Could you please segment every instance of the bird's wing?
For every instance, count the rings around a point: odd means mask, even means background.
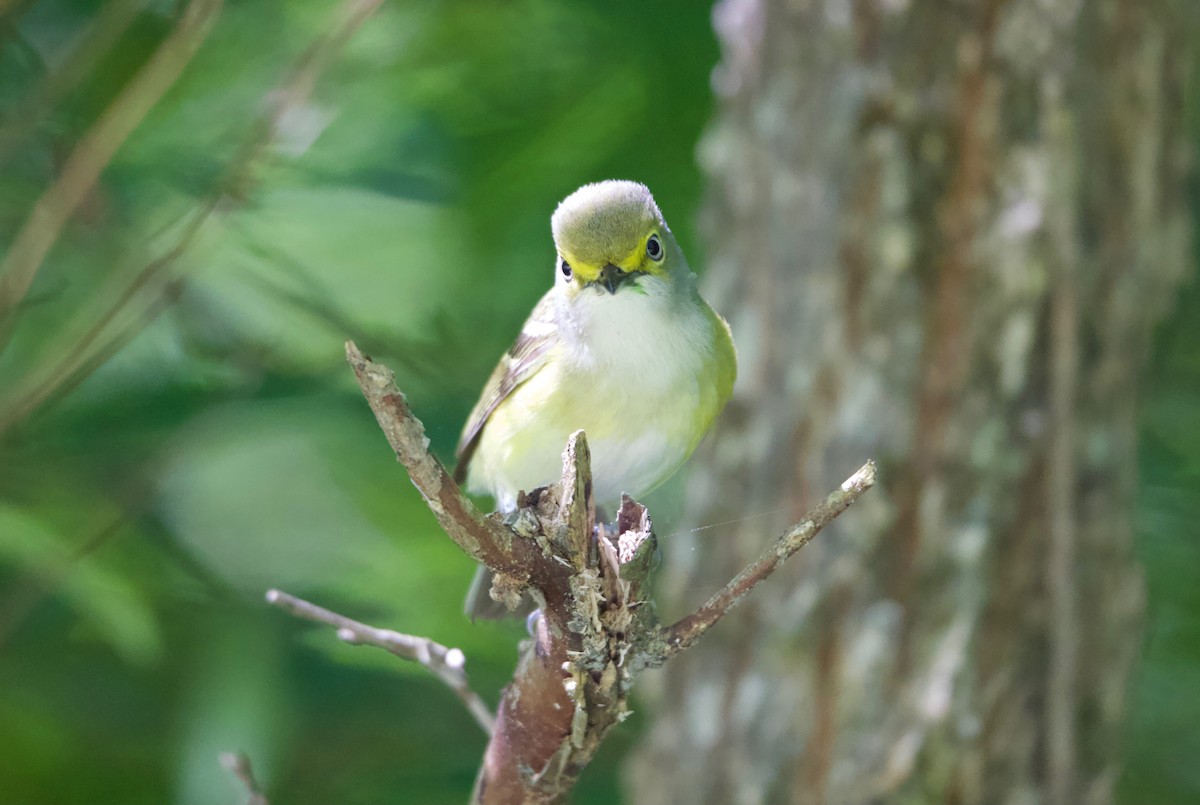
[[[484,427],[494,411],[514,390],[531,377],[546,363],[549,351],[558,336],[554,316],[553,288],[538,303],[525,323],[515,342],[500,360],[484,388],[479,400],[469,416],[456,452],[457,462],[454,477],[459,484],[465,479],[468,466],[477,447]]]

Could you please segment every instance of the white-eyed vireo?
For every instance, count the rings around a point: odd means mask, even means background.
[[[584,429],[591,449],[594,498],[602,507],[617,504],[622,491],[639,498],[671,476],[690,455],[730,397],[736,373],[736,356],[728,325],[699,294],[694,276],[647,187],[631,181],[606,181],[581,187],[561,202],[550,220],[556,249],[555,284],[537,304],[515,342],[495,368],[465,426],[458,449],[457,477],[474,493],[491,494],[502,512],[515,508],[518,492],[555,482],[561,476],[561,453],[571,432]],[[482,567],[466,603],[471,617],[496,617],[504,612],[489,596],[490,576]]]

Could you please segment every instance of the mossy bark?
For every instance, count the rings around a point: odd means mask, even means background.
[[[1193,0],[722,0],[713,15],[724,56],[714,75],[720,111],[699,152],[711,186],[704,219],[710,240],[707,294],[731,322],[741,361],[735,400],[691,464],[689,512],[698,525],[786,507],[772,517],[781,529],[868,455],[879,459],[880,487],[694,649],[644,683],[651,730],[630,761],[630,801],[650,804],[941,802],[970,803],[1111,803],[1118,774],[1126,684],[1138,647],[1144,587],[1131,548],[1139,372],[1152,328],[1167,309],[1189,264],[1190,232],[1184,193],[1191,157],[1181,117],[1193,19]],[[758,519],[667,541],[661,609],[684,611],[754,556],[771,528]]]

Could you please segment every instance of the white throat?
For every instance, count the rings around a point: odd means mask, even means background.
[[[641,277],[637,288],[627,286],[619,288],[615,294],[599,289],[582,289],[572,300],[560,296],[558,303],[558,325],[561,335],[571,345],[567,351],[578,370],[612,372],[632,389],[647,385],[653,387],[672,382],[679,372],[695,372],[694,362],[707,342],[703,335],[707,326],[701,307],[687,304],[682,295],[691,293],[690,285],[651,277]]]

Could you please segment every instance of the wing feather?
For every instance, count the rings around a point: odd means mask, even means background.
[[[501,359],[489,379],[465,426],[456,452],[457,464],[454,475],[456,482],[462,483],[487,421],[499,405],[517,388],[545,365],[549,351],[558,336],[553,314],[552,289],[538,302],[514,343]]]

